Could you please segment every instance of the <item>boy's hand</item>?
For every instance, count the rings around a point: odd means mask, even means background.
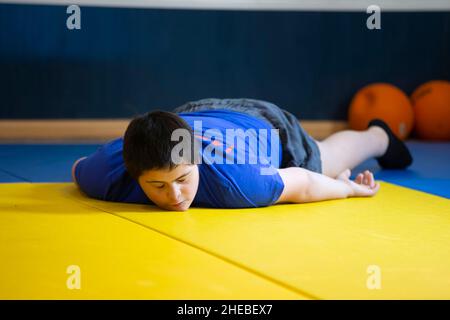
[[[358,174],[354,181],[350,180],[351,173],[350,169],[346,169],[345,171],[338,175],[336,179],[344,182],[351,187],[352,193],[349,195],[352,197],[363,197],[372,196],[376,194],[380,188],[380,184],[375,182],[373,174],[368,169],[362,173]]]

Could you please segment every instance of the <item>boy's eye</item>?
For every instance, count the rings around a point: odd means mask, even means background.
[[[156,187],[159,189],[162,189],[164,186],[165,185],[161,185]]]
[[[181,180],[177,180],[177,181],[182,183],[183,181],[184,183],[185,179],[179,179]]]

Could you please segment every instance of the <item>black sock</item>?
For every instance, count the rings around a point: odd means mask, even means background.
[[[387,124],[383,120],[379,119],[375,119],[370,122],[368,127],[375,126],[379,126],[388,134],[389,140],[388,148],[383,156],[376,158],[380,166],[387,169],[402,169],[412,165],[413,159],[406,145],[403,141],[396,137]]]

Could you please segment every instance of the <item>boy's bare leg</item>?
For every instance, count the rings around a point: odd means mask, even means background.
[[[322,173],[327,176],[335,178],[347,168],[352,169],[369,158],[383,156],[387,149],[389,142],[389,138],[387,134],[382,128],[376,126],[372,126],[364,131],[345,130],[333,134],[327,138],[321,141],[317,141],[321,155],[322,165]]]

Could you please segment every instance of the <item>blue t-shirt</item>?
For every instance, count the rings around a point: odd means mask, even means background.
[[[273,140],[270,129],[274,129],[270,123],[243,113],[229,110],[208,110],[199,112],[178,113],[194,130],[195,138],[202,142],[201,155],[201,162],[198,166],[199,172],[199,185],[192,207],[233,208],[242,208],[261,207],[273,204],[280,196],[284,188],[281,178],[276,170],[281,162],[282,148],[279,139]],[[123,137],[111,141],[98,148],[96,152],[78,163],[75,172],[76,180],[80,187],[88,196],[102,200],[133,203],[152,204],[136,180],[131,177],[126,170],[122,155]],[[271,141],[277,141],[278,146],[278,159],[271,154]],[[232,141],[227,141],[227,129],[233,129],[237,137]],[[248,134],[240,136],[238,129]],[[201,121],[201,125],[194,123],[194,121]],[[265,135],[258,134],[265,131]]]

